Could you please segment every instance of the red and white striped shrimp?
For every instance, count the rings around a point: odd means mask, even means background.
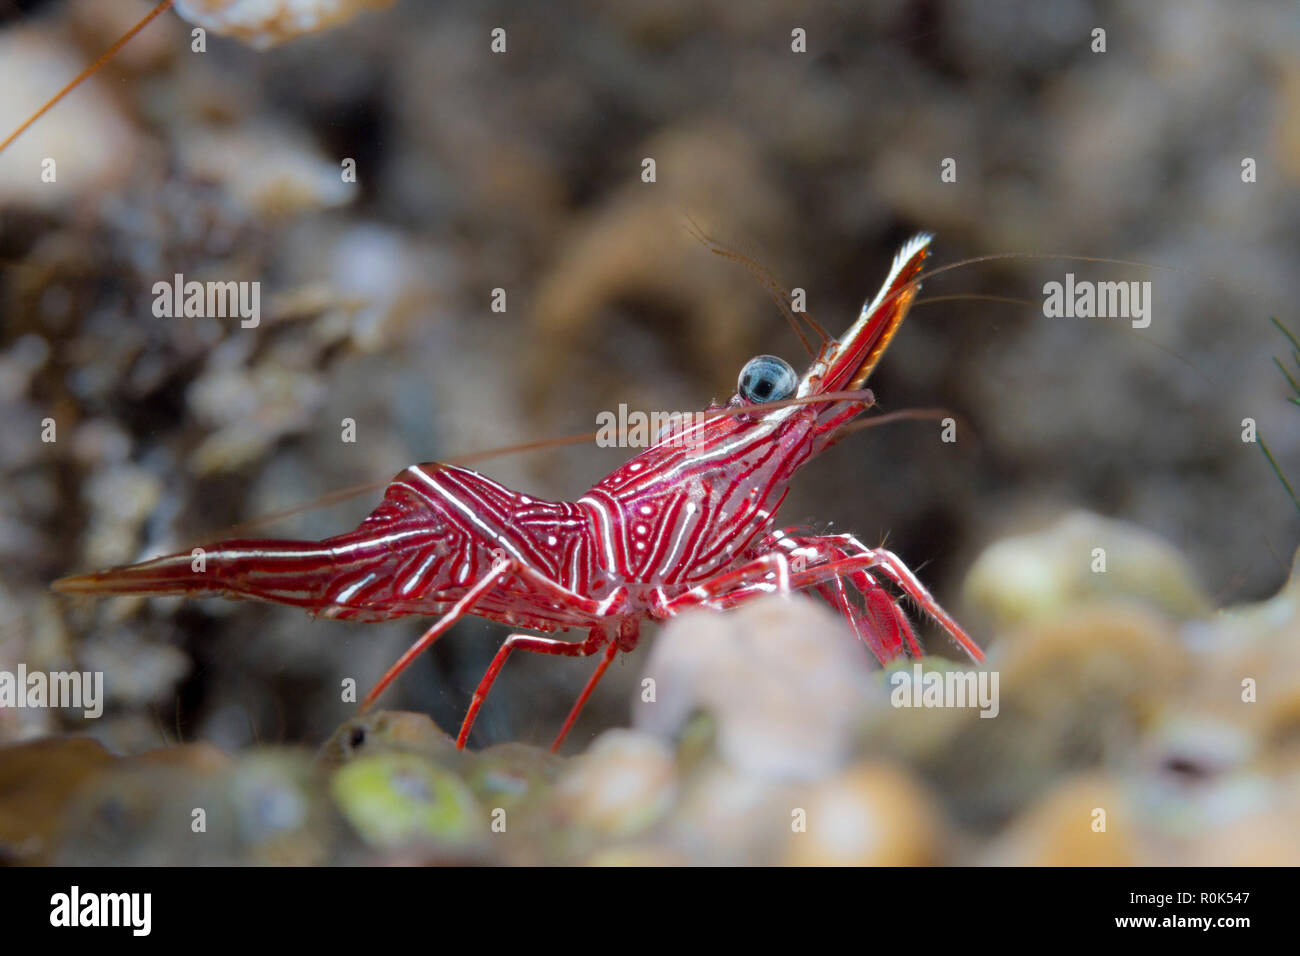
[[[810,536],[775,529],[775,516],[798,469],[846,434],[846,426],[875,402],[865,384],[915,298],[931,237],[920,234],[901,249],[880,292],[842,337],[826,338],[802,378],[778,357],[760,356],[744,366],[737,393],[726,403],[675,425],[654,444],[606,477],[573,503],[529,498],[471,470],[436,463],[408,467],[391,482],[379,507],[352,531],[318,542],[244,538],[54,583],[56,591],[95,594],[216,594],[299,606],[321,616],[374,621],[414,614],[438,619],[373,687],[362,704],[367,708],[409,664],[462,616],[474,615],[543,633],[575,628],[589,632],[580,643],[521,633],[508,636],[478,685],[456,740],[463,749],[480,707],[508,656],[515,650],[562,656],[603,655],[554,741],[557,749],[616,653],[635,647],[643,620],[666,620],[694,606],[723,611],[764,593],[815,590],[837,609],[882,663],[922,650],[893,593],[907,595],[978,662],[983,653],[895,554],[869,547],[851,535]]]

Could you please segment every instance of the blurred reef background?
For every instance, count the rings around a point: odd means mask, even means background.
[[[284,21],[229,23],[224,0],[193,0],[149,25],[102,70],[0,155],[0,669],[104,671],[105,715],[0,708],[0,860],[16,862],[1300,863],[1300,594],[1291,571],[1300,514],[1242,422],[1252,418],[1291,483],[1300,478],[1300,414],[1273,359],[1291,350],[1268,318],[1300,331],[1300,12],[1293,3],[882,0],[870,2],[341,2],[339,22],[290,38]],[[420,620],[361,625],[311,619],[291,609],[211,600],[69,600],[47,590],[53,578],[202,544],[238,524],[428,460],[593,429],[600,410],[694,410],[730,395],[743,362],[764,351],[804,364],[799,344],[756,282],[691,239],[690,220],[807,293],[809,311],[834,333],[846,328],[910,234],[934,231],[934,266],[992,255],[933,278],[870,383],[885,410],[944,407],[961,420],[955,444],[924,420],[859,433],[803,470],[782,510],[783,522],[888,541],[986,648],[1002,682],[1000,715],[892,708],[886,682],[830,616],[799,600],[676,622],[615,663],[558,758],[543,751],[591,669],[588,662],[512,657],[459,756],[438,729],[454,730],[506,628],[466,619],[388,691],[382,712],[359,719],[338,692],[346,677],[367,688],[422,630]],[[8,133],[149,9],[145,0],[0,0],[0,136]],[[479,470],[526,493],[571,500],[632,453],[588,443],[484,461]],[[1044,317],[1043,286],[1069,272],[1084,280],[1152,282],[1152,323]],[[152,286],[174,276],[261,282],[262,322],[155,317]],[[278,522],[275,536],[322,537],[353,526],[379,492]],[[654,706],[640,699],[646,673],[678,675]],[[953,666],[943,636],[923,627],[934,669]],[[190,807],[209,807],[207,840],[192,836]],[[208,24],[205,53],[191,50],[193,22]],[[512,821],[501,840],[488,829],[497,808]],[[1094,807],[1110,809],[1106,834],[1090,829]],[[1061,254],[1149,264],[1068,261]]]

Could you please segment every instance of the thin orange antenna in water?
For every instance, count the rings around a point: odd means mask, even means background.
[[[798,317],[802,317],[824,343],[831,337],[808,313],[801,311],[796,313],[792,306],[792,295],[768,269],[751,257],[729,248],[706,234],[698,224],[688,216],[688,233],[715,254],[739,264],[753,275],[786,318],[810,356],[817,354],[798,323]]]
[[[153,20],[173,6],[174,0],[163,0],[125,33],[102,55],[66,85],[47,102],[0,143],[0,152],[4,151],[9,145],[66,96],[97,71],[115,55],[120,49]]]
[[[223,537],[233,537],[305,513],[349,501],[367,493],[384,489],[392,479],[386,477],[327,492],[307,502],[240,522],[215,533]],[[594,431],[503,446],[442,459],[441,464],[463,466],[499,457],[595,441],[599,433]],[[204,544],[214,536],[210,535],[196,544]]]
[[[195,546],[207,544],[216,537],[235,537],[302,514],[350,501],[368,493],[384,489],[391,481],[391,477],[357,484],[327,492],[301,504],[271,512],[233,524],[193,542]],[[461,467],[497,458],[554,448],[594,442],[600,433],[595,431],[579,433],[497,447],[441,459],[437,464]],[[818,399],[812,396],[750,405],[742,409],[718,409],[708,414],[724,417],[773,410],[793,405],[809,404]],[[832,393],[831,398],[858,399],[865,393],[847,392],[840,395]],[[854,431],[862,425],[849,427]],[[895,416],[904,417],[899,413],[891,413]],[[879,416],[887,419],[892,416]]]

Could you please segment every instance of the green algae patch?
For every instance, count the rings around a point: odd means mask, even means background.
[[[423,844],[464,846],[475,842],[487,832],[489,822],[469,789],[455,774],[432,765],[417,755],[404,753],[388,753],[360,758],[341,767],[331,779],[331,792],[342,814],[370,846],[384,849]]]

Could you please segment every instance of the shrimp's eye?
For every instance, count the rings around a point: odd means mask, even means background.
[[[749,402],[758,403],[784,400],[793,396],[798,386],[798,378],[793,368],[781,358],[770,355],[760,355],[750,360],[741,371],[738,384],[739,395]]]

